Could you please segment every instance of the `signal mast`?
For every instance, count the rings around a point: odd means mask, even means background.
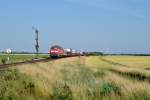
[[[37,29],[33,26],[32,28],[35,32],[36,36],[35,40],[36,42],[35,46],[37,57],[39,53],[39,33],[38,29]]]

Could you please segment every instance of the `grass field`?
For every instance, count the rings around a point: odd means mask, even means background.
[[[100,56],[98,57],[79,57],[67,58],[56,61],[44,63],[40,63],[24,65],[18,66],[14,68],[1,73],[0,74],[0,95],[2,99],[33,100],[37,99],[37,100],[41,99],[46,100],[150,100],[150,57],[130,56]]]
[[[20,54],[14,55],[16,54],[12,55],[14,54],[6,55],[8,54],[4,55],[1,55],[0,53],[0,64],[4,63],[3,62],[2,60],[5,60],[5,63],[9,63],[20,62],[24,61],[31,60],[36,57],[36,58],[41,58],[48,57],[48,55],[43,55],[41,54],[37,57],[37,56],[33,54],[29,55],[31,54]],[[8,61],[8,59],[9,59],[9,60]]]

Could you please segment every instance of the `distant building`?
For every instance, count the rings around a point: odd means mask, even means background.
[[[9,47],[7,50],[6,48],[6,53],[8,53],[8,54],[12,52],[12,51]]]

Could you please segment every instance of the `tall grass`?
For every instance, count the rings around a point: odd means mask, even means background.
[[[13,69],[15,70],[10,70],[4,71],[0,73],[0,97],[2,100],[4,99],[8,100],[7,99],[11,100],[18,99],[26,98],[26,96],[30,96],[31,98],[35,98],[35,86],[31,79],[25,75],[18,72],[18,70],[17,70]]]
[[[123,75],[117,74],[109,70],[114,68],[115,69],[124,68],[122,65],[118,64],[110,63],[102,60],[97,57],[76,57],[72,58],[67,58],[56,61],[44,63],[38,63],[30,65],[24,65],[16,67],[19,71],[12,71],[11,73],[7,72],[7,74],[1,76],[5,76],[5,78],[0,79],[3,80],[11,82],[13,82],[9,80],[13,80],[17,79],[17,81],[12,81],[18,83],[16,84],[23,84],[19,89],[23,90],[22,94],[18,94],[21,92],[17,92],[18,85],[16,86],[17,88],[13,89],[12,88],[13,93],[17,93],[13,96],[18,99],[22,98],[27,99],[33,100],[37,99],[60,100],[136,100],[139,98],[145,100],[149,100],[150,93],[149,88],[150,90],[150,85],[148,82],[144,81],[132,80],[127,77],[123,77]],[[129,70],[125,70],[126,73]],[[10,88],[12,85],[10,84],[9,83]],[[13,74],[17,72],[18,74]],[[7,90],[5,91],[9,91],[11,90]],[[107,59],[106,56],[105,59]]]

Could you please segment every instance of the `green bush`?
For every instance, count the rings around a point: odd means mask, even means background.
[[[114,83],[104,83],[100,88],[100,93],[103,97],[104,96],[111,94],[121,95],[121,89]]]
[[[8,99],[9,100],[17,100],[16,96],[11,95],[7,97]]]
[[[2,64],[6,64],[7,60],[6,58],[2,58],[1,60]]]

